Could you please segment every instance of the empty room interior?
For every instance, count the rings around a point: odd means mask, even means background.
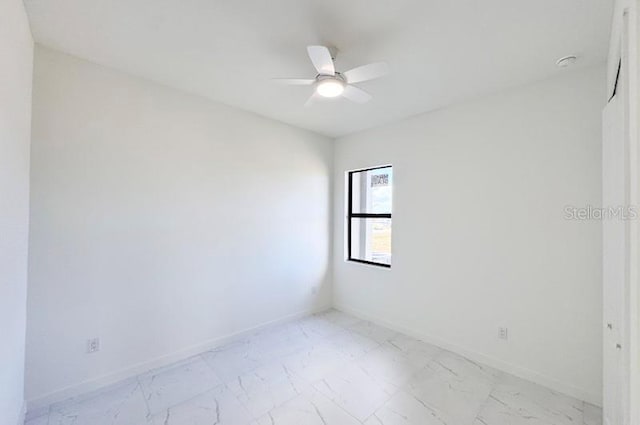
[[[0,0],[0,425],[640,425],[640,139],[640,0],[271,0]]]

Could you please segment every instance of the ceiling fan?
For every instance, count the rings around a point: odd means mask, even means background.
[[[336,50],[323,46],[315,45],[306,47],[308,54],[318,73],[314,79],[300,79],[284,78],[272,79],[276,82],[288,85],[315,85],[315,91],[305,104],[307,107],[319,98],[331,98],[340,96],[357,103],[365,103],[373,97],[365,91],[353,85],[353,84],[381,77],[388,73],[388,67],[386,63],[380,62],[363,65],[341,73],[335,70],[334,62]]]

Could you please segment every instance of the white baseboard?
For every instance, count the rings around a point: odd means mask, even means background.
[[[463,356],[469,359],[508,373],[546,387],[558,392],[595,405],[601,407],[602,403],[601,396],[550,377],[523,367],[512,364],[491,356],[486,355],[460,346],[441,339],[430,336],[410,328],[378,318],[342,305],[334,305],[334,308],[343,312],[354,316],[377,324],[448,350]]]
[[[28,400],[26,404],[28,410],[26,414],[30,419],[47,413],[50,406],[56,403],[75,397],[81,396],[96,391],[101,390],[125,380],[133,378],[141,374],[197,355],[251,334],[257,331],[276,325],[284,323],[332,308],[330,306],[317,309],[306,310],[275,319],[247,329],[191,346],[181,350],[146,361],[139,363],[118,371],[59,389],[34,399]]]

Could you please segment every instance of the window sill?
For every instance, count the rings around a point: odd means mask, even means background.
[[[390,264],[377,263],[368,261],[352,259],[345,259],[345,262],[348,263],[359,265],[367,266],[379,269],[384,269],[388,270],[392,269]]]

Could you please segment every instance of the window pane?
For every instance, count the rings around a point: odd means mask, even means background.
[[[351,218],[351,259],[356,259],[391,265],[391,219],[381,218]]]
[[[392,167],[386,167],[367,171],[355,172],[352,175],[352,213],[391,213],[392,205]]]

